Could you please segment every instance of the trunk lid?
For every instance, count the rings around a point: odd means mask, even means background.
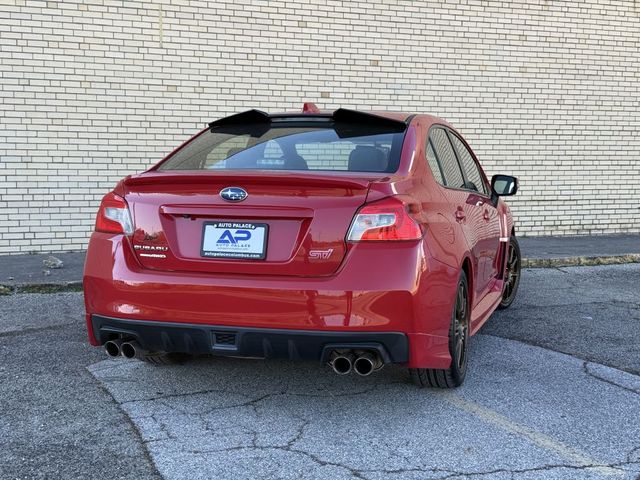
[[[313,276],[331,275],[338,270],[347,252],[345,237],[356,210],[365,203],[370,184],[385,174],[343,172],[334,174],[319,173],[254,171],[250,172],[161,172],[153,171],[127,178],[124,183],[125,195],[136,228],[131,242],[142,267],[155,270],[226,274]],[[264,235],[264,259],[211,257],[205,255],[238,255],[237,250],[245,247],[259,249]],[[220,192],[227,187],[240,187],[248,193],[247,199],[239,202],[230,202],[221,198]],[[244,240],[252,235],[254,243]],[[207,243],[203,244],[206,229]]]

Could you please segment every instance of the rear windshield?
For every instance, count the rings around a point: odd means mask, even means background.
[[[176,152],[159,166],[158,170],[283,170],[351,171],[359,172],[395,172],[398,167],[404,133],[375,126],[365,126],[327,122],[310,122],[306,124],[281,122],[273,122],[266,124],[219,127],[200,135]]]

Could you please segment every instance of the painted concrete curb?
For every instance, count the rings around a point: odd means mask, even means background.
[[[82,291],[82,281],[71,281],[73,282],[45,283],[25,283],[13,285],[0,284],[0,295],[6,295],[32,293],[49,293],[72,292],[78,292]]]
[[[587,266],[612,265],[635,263],[640,263],[640,254],[627,254],[623,255],[603,256],[581,256],[569,257],[547,258],[541,258],[523,259],[522,264],[523,268],[545,268],[556,267]]]

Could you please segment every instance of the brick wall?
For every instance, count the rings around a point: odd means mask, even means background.
[[[60,1],[0,0],[0,253],[81,249],[86,245],[99,199],[121,176],[144,169],[213,118],[252,107],[273,111],[300,107],[304,99],[329,109],[337,106],[430,112],[450,120],[468,139],[489,173],[504,172],[521,177],[521,194],[511,201],[523,235],[640,232],[640,94],[640,2],[628,0],[405,1],[401,0],[337,1],[333,0],[295,1]]]

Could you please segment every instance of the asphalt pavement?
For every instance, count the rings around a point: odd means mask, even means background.
[[[131,479],[161,479],[143,445],[136,427],[100,383],[86,370],[88,366],[104,360],[104,352],[88,345],[83,320],[82,293],[0,295],[0,479]]]
[[[202,357],[178,366],[156,367],[134,360],[106,359],[102,351],[88,346],[83,322],[81,293],[19,294],[0,296],[0,478],[286,478],[433,479],[456,478],[511,479],[640,479],[640,302],[636,291],[640,278],[640,264],[525,270],[518,298],[511,309],[497,313],[473,340],[470,370],[465,386],[454,391],[420,390],[410,384],[405,369],[393,365],[368,378],[337,376],[320,364]]]
[[[496,312],[483,328],[482,333],[513,339],[555,350],[640,375],[640,264],[629,264],[604,267],[570,267],[550,269],[528,269],[524,271],[520,292],[510,309]]]
[[[638,449],[640,445],[640,383],[637,377],[537,347],[481,334],[472,345],[473,361],[466,384],[456,391],[421,390],[408,383],[406,370],[395,366],[369,378],[339,377],[322,365],[275,361],[262,362],[227,359],[205,359],[162,370],[137,362],[106,360],[89,368],[96,378],[104,384],[138,428],[161,474],[167,479],[254,478],[283,479],[432,479],[477,477],[490,478],[635,478],[640,472]]]

